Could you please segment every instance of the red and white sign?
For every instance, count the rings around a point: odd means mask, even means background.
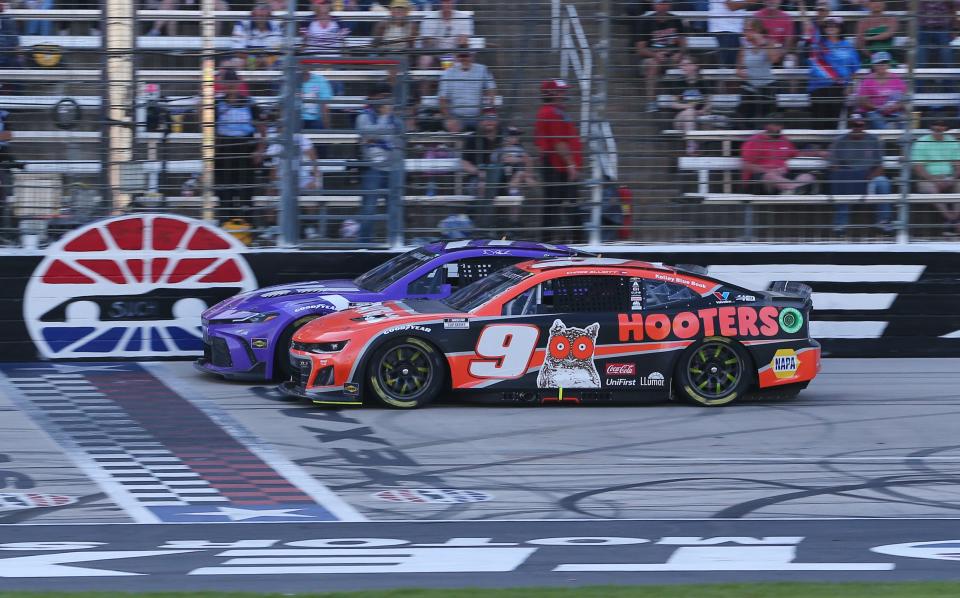
[[[605,372],[607,376],[636,376],[636,363],[607,363]]]
[[[188,356],[198,354],[202,349],[200,314],[216,296],[216,301],[258,287],[254,274],[242,254],[246,247],[226,232],[203,221],[175,215],[135,214],[95,222],[70,232],[50,247],[25,288],[24,321],[43,358]]]

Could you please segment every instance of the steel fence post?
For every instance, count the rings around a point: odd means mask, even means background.
[[[300,150],[299,144],[294,143],[295,135],[300,129],[298,98],[299,92],[299,70],[297,66],[296,43],[296,0],[287,0],[287,12],[285,24],[285,50],[283,76],[282,121],[283,125],[280,136],[282,146],[281,175],[279,211],[280,244],[285,247],[296,247],[299,241],[298,211],[299,181],[299,172],[296,166]]]

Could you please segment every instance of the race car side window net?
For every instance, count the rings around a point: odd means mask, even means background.
[[[541,295],[537,314],[589,312],[618,312],[629,311],[629,278],[614,276],[571,276],[545,281],[542,285]]]

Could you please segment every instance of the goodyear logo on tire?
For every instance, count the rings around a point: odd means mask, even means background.
[[[44,358],[184,356],[198,354],[203,348],[199,314],[207,307],[237,293],[258,287],[252,271],[241,253],[245,247],[233,237],[204,222],[174,215],[137,214],[99,221],[70,232],[49,248],[25,289],[24,317],[30,336]]]
[[[771,368],[778,379],[783,379],[793,377],[796,373],[799,366],[799,359],[796,353],[793,349],[780,349],[776,351],[771,362]]]

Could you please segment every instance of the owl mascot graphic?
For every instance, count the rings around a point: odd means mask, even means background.
[[[599,388],[601,384],[600,377],[593,360],[596,341],[600,324],[594,323],[585,328],[568,327],[557,318],[550,327],[548,344],[544,362],[537,379],[537,387],[542,388]]]

